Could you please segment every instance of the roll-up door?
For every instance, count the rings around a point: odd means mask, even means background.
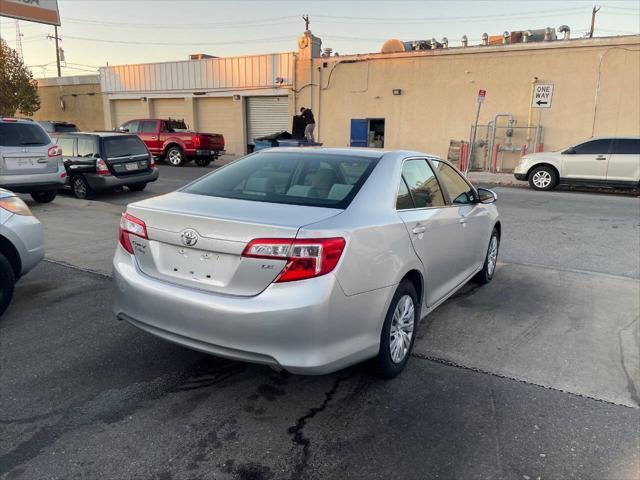
[[[154,118],[166,119],[170,118],[175,119],[185,119],[185,100],[181,97],[176,99],[152,99],[153,114]]]
[[[114,114],[115,126],[119,126],[128,121],[133,119],[146,118],[146,105],[139,99],[133,99],[131,100],[114,100]]]
[[[244,153],[242,134],[242,115],[240,102],[235,101],[230,97],[220,97],[216,98],[202,98],[197,100],[196,108],[197,112],[197,130],[204,133],[213,133],[222,134],[225,139],[225,148],[228,154],[233,154],[240,155]]]
[[[290,131],[290,123],[288,101],[288,96],[265,96],[263,97],[247,97],[246,109],[247,125],[247,140],[249,144],[253,144],[253,139],[285,130]]]

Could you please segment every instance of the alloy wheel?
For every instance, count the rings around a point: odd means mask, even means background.
[[[182,160],[182,155],[180,151],[176,149],[173,149],[169,151],[168,156],[169,161],[172,165],[177,166],[181,164]]]
[[[85,198],[87,194],[87,189],[85,183],[83,179],[79,177],[75,177],[73,181],[73,188],[75,195],[79,198]]]
[[[490,277],[492,276],[495,270],[497,262],[498,252],[498,238],[494,235],[491,239],[487,257],[487,271]]]
[[[413,300],[410,295],[404,295],[399,300],[394,311],[390,331],[390,353],[392,362],[397,364],[402,362],[407,355],[410,348],[414,330],[415,312],[415,308]]]
[[[548,171],[542,170],[535,173],[532,180],[535,186],[542,189],[547,188],[551,184],[552,180],[551,174]]]

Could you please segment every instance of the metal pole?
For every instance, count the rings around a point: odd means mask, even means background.
[[[478,103],[474,126],[472,133],[472,137],[471,144],[469,150],[469,155],[467,163],[464,174],[467,176],[471,162],[473,158],[474,147],[475,145],[477,133],[477,129],[479,118],[480,111],[482,103],[480,100]]]
[[[59,42],[57,26],[54,26],[54,31],[55,43],[56,53],[57,73],[57,77],[61,77],[60,53],[59,46]]]

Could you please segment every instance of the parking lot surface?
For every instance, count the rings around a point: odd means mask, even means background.
[[[127,201],[171,190],[210,170],[196,167],[177,169],[161,166],[161,180],[142,193],[118,192],[83,202],[64,194],[49,205],[31,205],[46,227],[48,259],[18,284],[15,301],[0,321],[0,478],[272,479],[557,478],[634,479],[640,471],[639,268],[640,202],[637,198],[561,191],[546,193],[497,188],[503,225],[501,262],[493,283],[483,287],[467,286],[420,324],[414,354],[402,376],[386,382],[372,376],[365,363],[328,376],[306,377],[278,373],[266,367],[222,360],[170,344],[116,320],[111,313],[110,261],[115,248],[118,217]]]

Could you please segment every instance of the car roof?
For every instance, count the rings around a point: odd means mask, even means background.
[[[138,138],[136,134],[132,134],[120,132],[55,132],[57,137],[72,136],[93,136],[105,138],[112,137],[134,137]]]
[[[422,157],[437,158],[437,155],[420,152],[403,150],[377,149],[357,147],[336,148],[330,147],[276,147],[260,150],[256,153],[265,152],[299,153],[325,155],[343,155],[362,158],[373,159],[379,159],[386,155],[395,156],[402,158],[417,156]]]

